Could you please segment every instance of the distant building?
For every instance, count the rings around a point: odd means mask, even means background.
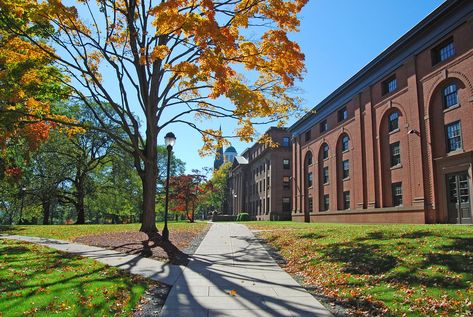
[[[215,154],[214,165],[214,170],[218,170],[224,163],[224,160],[223,147],[220,147],[217,151],[216,156]]]
[[[251,218],[257,220],[291,220],[291,190],[290,186],[291,166],[291,157],[290,134],[286,128],[280,128],[272,127],[265,134],[269,134],[275,142],[279,143],[279,147],[272,148],[264,144],[256,143],[234,159],[232,168],[230,172],[228,190],[228,213],[233,214],[237,214],[241,212],[245,212],[249,213]]]
[[[234,160],[237,155],[237,153],[236,149],[232,146],[229,146],[225,151],[223,155],[224,155],[224,163],[231,162],[232,164]]]
[[[310,112],[289,128],[293,135],[292,220],[318,222],[385,223],[472,223],[473,127],[473,0],[448,0],[327,97]]]

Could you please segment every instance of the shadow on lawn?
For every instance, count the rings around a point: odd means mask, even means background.
[[[347,273],[373,275],[386,273],[394,268],[398,262],[398,258],[381,251],[378,245],[372,244],[367,244],[356,242],[346,242],[348,243],[336,244],[332,244],[326,247],[323,251],[324,256],[328,257],[332,262],[341,262],[343,265],[343,271]]]
[[[48,313],[54,311],[66,314],[73,304],[77,306],[75,314],[86,316],[90,316],[99,312],[118,314],[122,313],[124,307],[114,303],[137,303],[139,299],[132,293],[126,295],[138,281],[133,278],[125,278],[125,273],[113,270],[106,273],[107,267],[96,267],[85,264],[79,255],[53,251],[27,243],[14,241],[9,241],[0,248],[0,257],[8,254],[8,269],[16,272],[10,276],[0,278],[1,291],[6,296],[0,298],[0,307],[5,316],[22,314],[27,315],[34,315],[38,313]],[[109,293],[109,285],[117,279],[123,284],[117,292]],[[104,294],[101,299],[97,301],[97,296],[91,293],[92,288]],[[74,290],[74,297],[70,296]]]
[[[19,233],[17,232],[24,231],[24,228],[18,227],[19,226],[5,225],[0,225],[0,234],[17,234]]]

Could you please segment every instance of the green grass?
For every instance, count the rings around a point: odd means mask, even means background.
[[[148,282],[140,277],[132,276],[117,269],[108,267],[95,261],[77,256],[60,252],[44,247],[23,242],[4,240],[0,240],[0,316],[67,316],[129,316],[143,293],[148,287]]]
[[[35,225],[13,226],[0,226],[0,234],[9,234],[59,239],[71,241],[76,238],[83,236],[106,233],[130,231],[138,231],[141,224],[92,224],[90,225]],[[192,223],[184,222],[169,222],[168,225],[170,231],[175,230],[180,230],[200,232],[207,226],[207,223],[201,222]],[[162,232],[163,223],[157,223],[158,230]]]
[[[254,229],[262,230],[260,235],[277,248],[287,261],[286,271],[303,276],[305,284],[319,286],[326,296],[339,300],[343,304],[356,311],[370,311],[369,315],[398,316],[405,314],[409,316],[469,316],[473,311],[473,226],[437,225],[359,225],[337,224],[313,224],[285,222],[253,222],[245,224]]]

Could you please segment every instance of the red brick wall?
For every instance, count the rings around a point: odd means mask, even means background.
[[[447,216],[445,174],[458,171],[468,171],[470,178],[470,191],[472,193],[473,113],[473,21],[472,19],[415,56],[407,57],[402,66],[380,78],[378,82],[354,95],[346,105],[349,112],[349,119],[339,123],[336,110],[326,118],[330,129],[320,134],[319,123],[311,128],[311,140],[306,142],[304,133],[294,139],[293,150],[293,161],[297,163],[293,168],[293,221],[304,221],[304,210],[310,212],[310,221],[325,222],[397,222],[401,223],[446,222]],[[446,153],[445,124],[461,120],[463,150],[453,153]],[[454,41],[455,55],[449,59],[436,65],[432,65],[431,51],[441,42],[452,37]],[[458,87],[459,106],[445,112],[442,103],[442,89],[450,83],[456,83]],[[403,205],[401,209],[392,207],[391,183],[402,182],[403,192]],[[401,166],[390,168],[390,144],[399,141],[401,146]],[[387,118],[394,110],[400,113],[399,130],[389,133],[387,126]],[[391,93],[383,95],[382,82],[394,74],[397,79],[397,89]],[[350,150],[344,153],[338,149],[340,137],[345,133],[350,136]],[[341,160],[350,160],[350,178],[341,180]],[[350,210],[343,211],[342,191],[350,191]],[[330,183],[325,185],[321,183],[322,177],[321,172],[324,165],[329,167]],[[323,194],[330,194],[330,211],[321,211]],[[329,159],[321,160],[321,147],[325,142],[330,146]],[[309,150],[313,155],[313,165],[305,167],[304,160]],[[306,180],[308,171],[314,174],[313,186],[307,189]],[[307,196],[313,197],[313,210],[306,210]]]

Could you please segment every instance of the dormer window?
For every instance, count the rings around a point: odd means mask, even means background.
[[[328,125],[327,120],[323,120],[320,124],[320,132],[322,133],[328,130]]]
[[[338,122],[341,122],[348,119],[348,112],[347,107],[344,107],[338,111]]]
[[[395,75],[392,76],[387,79],[388,80],[383,81],[382,86],[382,94],[385,95],[390,93],[396,90],[397,88],[397,80]]]
[[[309,130],[305,132],[305,139],[306,143],[308,141],[310,141],[311,137],[311,130]]]
[[[448,59],[454,55],[455,55],[455,49],[454,45],[453,38],[450,38],[433,49],[432,49],[431,53],[432,59],[432,65],[435,65]]]

